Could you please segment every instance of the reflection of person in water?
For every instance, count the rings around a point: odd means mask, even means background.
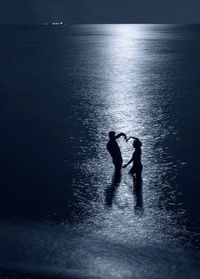
[[[113,163],[115,167],[115,171],[120,171],[122,166],[122,158],[120,149],[116,140],[122,136],[126,139],[126,135],[123,133],[121,133],[117,135],[116,136],[114,131],[110,131],[112,132],[109,132],[109,140],[107,144],[107,149],[109,152],[113,160]]]
[[[110,207],[112,206],[112,204],[117,186],[119,186],[121,179],[121,171],[115,169],[115,172],[114,172],[111,185],[107,188],[105,194],[106,192],[106,197],[105,201],[107,206]]]
[[[142,153],[141,148],[142,144],[140,140],[137,138],[133,137],[129,137],[127,140],[127,142],[130,138],[134,139],[133,146],[135,149],[133,153],[132,157],[127,164],[123,165],[123,168],[125,168],[130,164],[133,162],[133,166],[130,170],[129,173],[133,178],[134,190],[136,198],[136,204],[135,208],[138,209],[142,210],[143,208],[142,189],[142,175],[141,177],[143,166],[141,162],[141,155]]]

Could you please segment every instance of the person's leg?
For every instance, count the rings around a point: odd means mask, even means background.
[[[118,186],[121,180],[121,168],[118,164],[118,166],[115,166],[114,178],[113,182],[114,180],[114,185],[117,186]]]
[[[121,180],[121,171],[122,163],[122,159],[120,159],[115,162],[115,166],[114,181],[114,185],[117,186],[118,186]]]
[[[143,203],[142,188],[142,177],[141,172],[142,174],[141,170],[142,170],[141,168],[136,171],[135,184],[135,188],[136,202],[136,206],[134,207],[141,209],[143,209]]]

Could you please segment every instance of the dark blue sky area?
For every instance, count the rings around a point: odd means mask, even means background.
[[[55,22],[59,21],[81,23],[153,23],[151,22],[160,23],[196,23],[200,22],[200,0],[166,0],[168,1],[160,0],[4,0],[0,0],[0,23],[32,23]]]

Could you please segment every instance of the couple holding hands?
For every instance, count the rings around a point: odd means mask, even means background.
[[[107,149],[110,154],[112,158],[115,169],[116,172],[120,172],[121,168],[121,167],[125,168],[130,164],[133,162],[133,166],[129,172],[133,177],[134,173],[136,175],[136,179],[141,177],[142,169],[143,167],[141,161],[141,152],[142,154],[141,148],[142,144],[140,140],[139,139],[135,137],[131,137],[127,138],[127,136],[123,133],[121,133],[117,135],[114,131],[110,131],[108,135],[109,135],[109,140],[107,144]],[[118,144],[116,140],[122,136],[126,139],[127,143],[130,139],[134,139],[133,144],[134,151],[132,157],[126,164],[122,165],[123,162],[120,149]]]

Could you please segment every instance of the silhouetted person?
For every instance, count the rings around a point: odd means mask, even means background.
[[[113,177],[111,186],[106,190],[106,202],[107,206],[112,206],[112,203],[114,196],[115,191],[120,182],[121,178],[121,172],[122,162],[123,162],[120,149],[116,140],[117,139],[123,135],[126,140],[126,136],[123,132],[117,135],[116,136],[114,131],[110,131],[109,134],[109,140],[107,144],[107,149],[109,152],[112,158],[115,169]]]
[[[115,171],[119,171],[118,172],[121,170],[123,159],[122,161],[121,153],[120,149],[116,140],[122,136],[126,139],[126,135],[123,133],[121,133],[117,135],[116,136],[114,131],[110,131],[112,132],[109,132],[109,140],[107,144],[107,149],[109,152],[112,158],[114,166],[115,166]]]
[[[135,149],[133,153],[132,157],[128,163],[123,166],[123,168],[125,168],[130,164],[133,162],[133,166],[130,170],[129,173],[133,178],[134,194],[135,192],[136,202],[135,209],[140,209],[140,211],[143,207],[142,188],[142,175],[141,177],[143,167],[141,161],[141,155],[142,153],[141,148],[142,144],[140,140],[137,138],[133,137],[129,137],[127,140],[127,141],[131,138],[133,138],[134,139],[133,146]]]

